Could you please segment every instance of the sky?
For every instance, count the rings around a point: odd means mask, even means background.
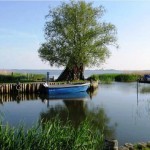
[[[48,14],[49,8],[53,8],[60,5],[61,1],[55,0],[44,1],[26,0],[22,1],[6,0],[4,1],[0,0],[0,69],[55,69],[55,67],[52,68],[48,63],[42,62],[38,55],[38,50],[41,44],[45,42],[44,35],[45,16]],[[94,69],[105,69],[128,70],[150,70],[150,0],[98,0],[93,1],[87,0],[85,1],[89,2],[93,2],[93,6],[96,7],[102,5],[106,10],[103,19],[106,22],[110,22],[116,26],[117,30],[117,36],[119,48],[118,49],[112,48],[110,49],[111,57],[107,59],[105,64]]]

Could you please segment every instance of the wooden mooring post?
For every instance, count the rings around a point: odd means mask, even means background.
[[[36,82],[34,83],[10,83],[0,84],[0,94],[9,94],[24,93],[39,93],[43,86],[43,82]]]
[[[29,94],[36,93],[42,93],[44,88],[43,84],[45,83],[43,82],[33,82],[31,83],[6,83],[0,84],[0,94],[10,94],[25,93]],[[90,88],[88,89],[93,90],[98,87],[98,83],[97,81],[93,81],[92,83],[91,81]],[[48,82],[49,85],[53,85],[66,84],[64,81],[64,83],[54,82]]]

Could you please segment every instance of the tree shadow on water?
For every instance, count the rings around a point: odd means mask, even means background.
[[[58,105],[54,106],[56,107],[49,107],[47,111],[45,112],[41,112],[40,117],[40,121],[44,122],[49,121],[51,121],[58,117],[64,124],[69,120],[74,127],[77,128],[83,121],[88,120],[90,123],[94,132],[96,129],[98,133],[99,132],[104,133],[105,138],[109,139],[113,139],[115,135],[115,130],[116,126],[115,125],[111,126],[109,125],[110,121],[110,119],[107,115],[104,108],[102,107],[93,108],[92,110],[89,110],[87,106],[87,102],[83,100],[63,100],[63,101],[65,105],[64,106]]]

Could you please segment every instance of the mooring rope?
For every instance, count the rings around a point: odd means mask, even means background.
[[[21,89],[21,85],[20,84],[16,84],[16,90],[20,91],[19,90]]]

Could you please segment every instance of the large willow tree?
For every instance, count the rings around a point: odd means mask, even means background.
[[[46,17],[47,20],[45,26],[45,36],[46,42],[42,44],[38,51],[40,58],[44,61],[48,61],[52,67],[54,65],[59,67],[64,65],[65,69],[59,77],[58,80],[66,80],[83,79],[83,74],[85,66],[86,67],[99,65],[105,62],[106,58],[110,57],[110,53],[109,49],[110,45],[117,46],[116,41],[116,30],[115,26],[110,23],[107,23],[102,20],[105,11],[103,7],[101,6],[94,8],[91,3],[87,3],[83,1],[71,1],[68,3],[63,2],[60,6],[49,11],[49,13]]]

